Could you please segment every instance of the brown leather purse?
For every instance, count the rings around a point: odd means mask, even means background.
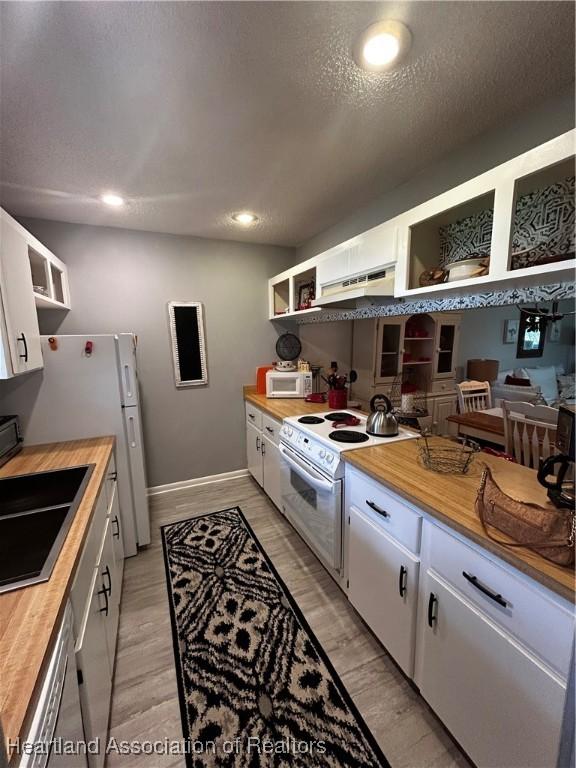
[[[527,547],[537,552],[545,558],[560,565],[568,566],[574,563],[574,549],[576,518],[573,510],[566,509],[544,508],[532,503],[519,501],[505,494],[499,487],[492,476],[490,469],[486,466],[483,472],[481,482],[476,501],[476,509],[486,535],[492,540],[504,546],[513,547]],[[514,539],[515,543],[501,540],[488,530],[488,525],[501,531]]]

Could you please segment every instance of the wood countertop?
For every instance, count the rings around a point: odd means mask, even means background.
[[[280,421],[285,418],[328,411],[330,410],[328,403],[307,403],[304,399],[296,398],[267,398],[266,395],[256,394],[256,386],[244,386],[244,399],[257,407],[272,417]]]
[[[0,728],[3,732],[4,744],[0,750],[0,764],[2,749],[7,747],[9,741],[26,735],[27,719],[33,710],[38,692],[37,686],[47,663],[73,580],[78,562],[115,441],[113,436],[57,443],[29,446],[0,469],[0,477],[4,477],[89,464],[95,465],[87,486],[50,578],[47,582],[0,594]]]
[[[464,535],[569,601],[575,602],[575,568],[560,566],[550,562],[531,550],[523,548],[508,548],[494,542],[486,536],[475,511],[475,501],[484,464],[488,464],[502,490],[521,500],[527,500],[554,509],[547,497],[545,489],[537,482],[536,471],[483,453],[476,456],[467,475],[445,475],[426,469],[419,460],[416,440],[410,440],[345,452],[342,456],[346,462],[382,483],[431,515]],[[433,439],[448,444],[442,437]],[[498,533],[505,540],[506,535]]]

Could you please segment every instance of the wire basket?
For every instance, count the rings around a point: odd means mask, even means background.
[[[478,443],[467,438],[461,438],[448,445],[445,439],[440,442],[432,441],[429,434],[423,433],[422,437],[417,439],[418,450],[421,461],[425,467],[435,472],[445,474],[467,474],[476,453],[481,449]]]

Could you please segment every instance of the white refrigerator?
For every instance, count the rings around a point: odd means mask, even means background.
[[[2,400],[2,411],[21,415],[25,445],[107,435],[116,435],[116,460],[125,552],[127,556],[136,554],[137,547],[151,543],[136,361],[136,338],[131,332],[106,335],[58,335],[41,337],[44,366],[40,372],[22,378],[22,384]]]

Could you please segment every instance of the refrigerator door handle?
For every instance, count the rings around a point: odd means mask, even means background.
[[[129,415],[128,419],[129,425],[129,440],[131,448],[136,448],[137,444],[136,440],[135,425],[134,417]]]
[[[130,366],[126,364],[125,366],[124,364],[125,384],[126,398],[132,398],[133,394],[131,384],[131,371]]]

